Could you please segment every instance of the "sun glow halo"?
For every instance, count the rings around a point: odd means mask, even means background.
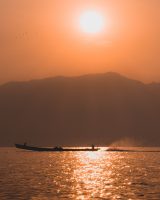
[[[89,11],[84,13],[83,13],[80,18],[80,25],[82,30],[87,33],[97,33],[102,31],[104,25],[104,21],[102,15],[100,13],[93,11]]]

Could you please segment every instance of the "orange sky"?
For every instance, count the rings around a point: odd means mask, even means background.
[[[58,75],[76,75],[88,73],[93,73],[113,71],[121,73],[130,77],[144,81],[160,81],[160,0],[69,0],[0,0],[0,84],[12,80],[26,80]],[[105,26],[104,31],[97,34],[88,34],[83,32],[80,28],[79,19],[82,12],[93,10],[101,13],[104,18]]]

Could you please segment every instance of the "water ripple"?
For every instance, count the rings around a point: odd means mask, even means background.
[[[152,152],[148,153],[116,152],[107,152],[103,151],[97,152],[62,152],[42,153],[18,151],[13,148],[1,148],[0,151],[0,199],[5,200],[15,199],[16,200],[45,200],[68,199],[80,200],[87,199],[133,199],[139,200],[144,199],[160,199],[160,166],[159,168],[160,160],[160,154]]]

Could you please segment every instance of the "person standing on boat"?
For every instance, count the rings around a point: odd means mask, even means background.
[[[93,151],[95,149],[95,145],[93,144],[91,146]]]

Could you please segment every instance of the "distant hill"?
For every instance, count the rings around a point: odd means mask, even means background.
[[[0,86],[0,146],[6,146],[13,145],[14,142],[22,142],[26,141],[32,144],[45,146],[58,145],[87,145],[91,144],[108,145],[124,138],[128,138],[132,140],[137,141],[137,145],[160,145],[160,84],[156,83],[149,84],[145,84],[139,81],[129,79],[116,73],[109,72],[104,74],[92,74],[76,77],[57,77],[39,80],[35,80],[27,82],[13,82]]]

